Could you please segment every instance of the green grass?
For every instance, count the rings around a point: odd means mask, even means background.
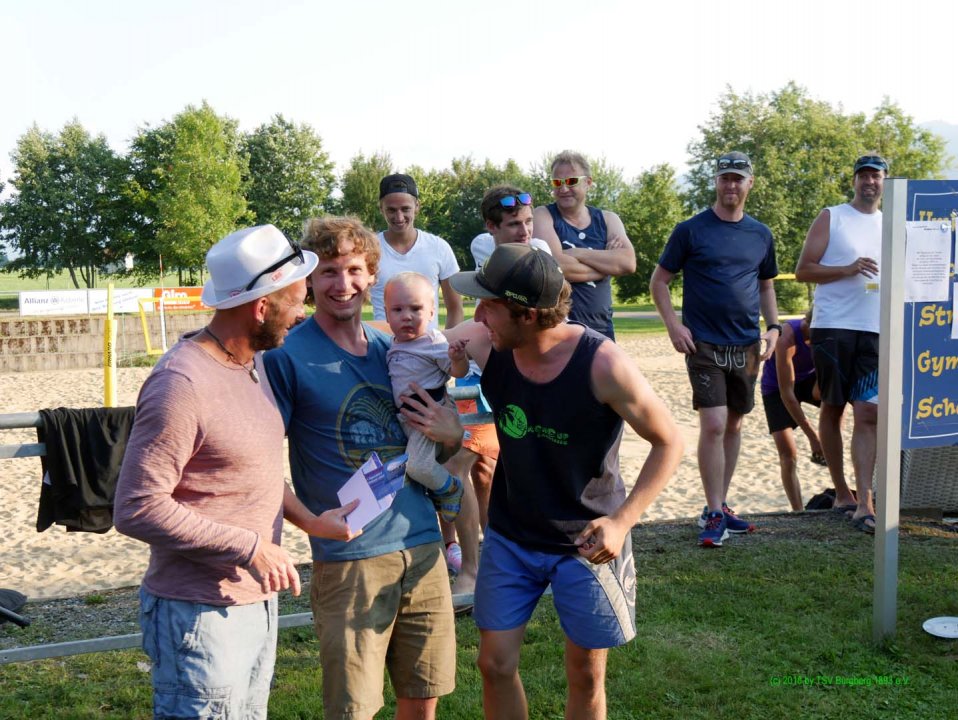
[[[658,523],[641,526],[634,531],[638,576],[637,597],[638,639],[609,653],[607,689],[610,718],[710,719],[715,718],[894,718],[926,720],[953,716],[958,670],[956,642],[934,638],[921,631],[921,621],[936,615],[958,615],[958,533],[934,523],[902,522],[897,637],[876,646],[871,638],[873,538],[852,530],[845,519],[826,513],[758,517],[760,530],[752,536],[731,539],[722,550],[704,551],[695,546],[692,523]],[[0,667],[0,718],[144,718],[149,716],[149,677],[136,663],[145,659],[139,652],[126,651]],[[564,706],[563,637],[549,599],[542,601],[528,628],[520,668],[530,705],[530,717],[539,720],[561,718]],[[270,711],[271,719],[321,717],[321,685],[316,643],[309,628],[282,630]],[[469,618],[457,623],[458,654],[457,691],[439,702],[439,718],[461,720],[481,718],[481,682],[475,666],[479,635]],[[837,683],[837,677],[873,683],[862,688]],[[376,717],[391,717],[394,705],[389,689],[387,708]],[[303,606],[284,600],[284,614]],[[0,636],[18,631],[2,628]]]

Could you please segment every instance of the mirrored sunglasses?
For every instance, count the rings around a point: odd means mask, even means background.
[[[559,178],[552,178],[551,181],[553,187],[558,188],[564,185],[569,187],[576,186],[581,181],[587,178],[589,176],[574,176],[563,179]]]
[[[527,193],[520,193],[517,195],[512,195],[504,197],[499,200],[499,204],[503,207],[508,208],[516,207],[518,205],[523,205],[528,206],[532,205],[533,201],[531,194]]]

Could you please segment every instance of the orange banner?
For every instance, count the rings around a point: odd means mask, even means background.
[[[202,288],[198,287],[180,287],[176,288],[154,288],[153,291],[155,299],[164,298],[164,309],[173,310],[201,310],[208,309],[200,300]],[[159,310],[158,303],[155,309]]]

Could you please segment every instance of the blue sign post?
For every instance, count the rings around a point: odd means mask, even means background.
[[[946,223],[952,232],[950,243],[951,263],[948,299],[936,302],[904,302],[904,338],[902,440],[902,449],[938,447],[958,444],[958,340],[951,339],[954,308],[954,286],[955,276],[954,237],[955,219],[958,214],[958,181],[908,181],[906,219],[910,221],[930,221]]]

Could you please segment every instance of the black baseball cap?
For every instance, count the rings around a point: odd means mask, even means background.
[[[470,297],[491,299],[495,298],[511,300],[527,308],[549,309],[557,306],[564,281],[563,273],[555,259],[549,254],[524,243],[507,243],[496,247],[480,270],[460,272],[450,276],[450,283],[457,292]]]
[[[380,183],[380,200],[388,194],[397,193],[406,193],[418,198],[418,189],[415,181],[411,176],[404,174],[392,174],[383,178]]]
[[[749,158],[746,154],[737,151],[733,151],[720,156],[716,161],[716,176],[730,173],[734,173],[744,177],[748,177],[752,176],[752,166]]]
[[[889,168],[887,161],[882,157],[878,155],[863,155],[856,160],[854,168],[853,174],[857,174],[862,168],[871,168],[884,171],[887,173]]]

